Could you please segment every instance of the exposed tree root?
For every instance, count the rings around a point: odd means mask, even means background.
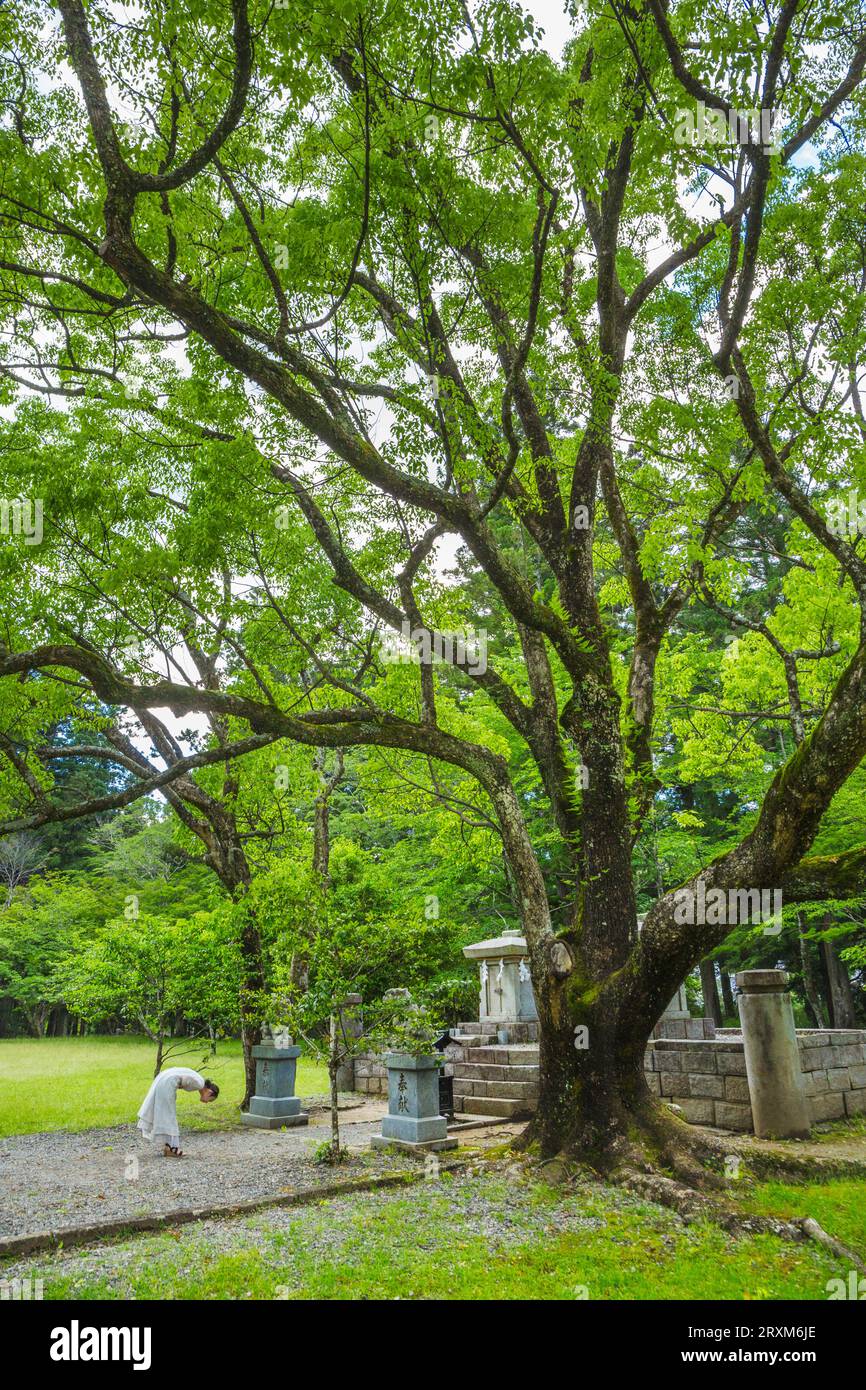
[[[853,1252],[825,1231],[815,1219],[807,1216],[799,1219],[796,1223],[805,1236],[819,1243],[839,1258],[848,1261],[862,1273],[866,1275],[866,1264]]]
[[[708,1220],[735,1236],[764,1233],[799,1242],[812,1240],[866,1275],[866,1266],[860,1257],[825,1231],[815,1219],[809,1216],[787,1219],[746,1215],[722,1201],[716,1200],[661,1175],[623,1169],[619,1174],[611,1175],[617,1182],[640,1195],[676,1211],[687,1224],[700,1220]]]
[[[640,1196],[675,1211],[687,1224],[708,1220],[733,1236],[768,1234],[794,1242],[814,1241],[839,1259],[866,1275],[864,1260],[824,1230],[816,1220],[808,1215],[786,1219],[745,1213],[725,1198],[721,1189],[727,1189],[730,1180],[720,1171],[731,1154],[725,1140],[685,1124],[669,1111],[654,1106],[633,1117],[627,1137],[621,1130],[601,1153],[596,1149],[588,1153],[575,1146],[538,1162],[538,1176],[557,1185],[589,1177],[625,1187]],[[511,1144],[516,1151],[524,1152],[540,1138],[533,1121]]]

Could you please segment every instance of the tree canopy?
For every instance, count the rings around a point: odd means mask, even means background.
[[[684,975],[729,936],[730,922],[676,922],[674,891],[780,889],[801,902],[861,894],[862,837],[855,806],[866,745],[865,571],[859,514],[866,431],[862,402],[866,237],[863,85],[866,37],[858,4],[589,3],[571,6],[572,36],[560,58],[547,51],[539,23],[509,0],[423,5],[410,0],[130,5],[26,0],[3,9],[0,219],[0,464],[8,543],[1,546],[0,747],[6,833],[27,832],[162,792],[236,902],[250,895],[250,845],[274,831],[303,785],[326,807],[338,752],[348,758],[365,800],[427,798],[465,835],[467,859],[487,875],[501,853],[508,895],[527,937],[542,1030],[541,1145],[599,1147],[655,1115],[640,1072],[648,1032]],[[64,805],[57,772],[72,754],[45,733],[73,728],[82,765],[112,767],[115,785]],[[260,934],[252,916],[243,944],[248,998],[262,985]],[[571,1045],[578,1025],[593,1039],[585,1054]]]

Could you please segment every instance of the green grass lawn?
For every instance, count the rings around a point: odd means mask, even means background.
[[[741,1198],[742,1205],[749,1211],[764,1215],[788,1218],[809,1215],[827,1231],[862,1258],[866,1257],[866,1179],[834,1179],[823,1183],[788,1183],[774,1180],[762,1182]]]
[[[211,1222],[85,1250],[37,1256],[16,1266],[15,1274],[43,1277],[46,1299],[356,1299],[754,1300],[777,1299],[827,1300],[827,1281],[845,1273],[831,1255],[813,1245],[793,1245],[767,1235],[734,1239],[713,1225],[684,1226],[672,1213],[619,1190],[593,1186],[565,1193],[505,1176],[500,1172],[418,1183],[407,1190],[333,1198],[299,1211],[274,1210],[249,1218]]]
[[[156,1048],[146,1039],[127,1037],[86,1037],[82,1038],[0,1039],[0,1137],[41,1131],[85,1129],[133,1122],[152,1079]],[[207,1045],[200,1043],[170,1057],[166,1065],[187,1065],[205,1073],[220,1086],[220,1097],[208,1106],[185,1107],[184,1124],[192,1129],[223,1129],[239,1123],[238,1105],[244,1093],[241,1042],[218,1042],[216,1057],[207,1056]],[[296,1089],[299,1095],[323,1094],[327,1089],[326,1069],[300,1057]]]

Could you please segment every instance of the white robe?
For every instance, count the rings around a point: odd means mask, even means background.
[[[180,1140],[176,1109],[178,1088],[189,1091],[200,1090],[205,1084],[205,1078],[193,1070],[185,1067],[171,1067],[161,1072],[154,1079],[138,1113],[138,1127],[146,1140],[166,1143],[172,1147],[180,1147]]]

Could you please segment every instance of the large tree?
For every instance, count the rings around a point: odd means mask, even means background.
[[[396,750],[433,780],[447,768],[453,798],[480,802],[500,833],[527,940],[541,1024],[541,1092],[535,1131],[546,1153],[569,1147],[611,1162],[643,1131],[685,1142],[647,1095],[641,1061],[652,1026],[684,975],[726,936],[729,926],[678,922],[672,892],[660,896],[638,935],[632,850],[657,797],[657,664],[673,661],[687,604],[733,602],[748,585],[747,565],[724,547],[745,516],[774,518],[791,565],[838,592],[854,620],[828,638],[807,586],[769,587],[761,622],[779,638],[773,656],[787,680],[820,651],[835,678],[802,709],[796,747],[767,780],[748,829],[702,873],[707,890],[778,887],[806,855],[830,803],[866,753],[866,646],[859,626],[866,574],[855,536],[828,521],[825,502],[857,484],[862,463],[864,29],[856,4],[730,8],[720,3],[590,4],[576,12],[573,41],[556,63],[517,4],[349,0],[342,4],[156,1],[122,16],[103,4],[58,0],[59,16],[33,0],[6,8],[0,282],[8,396],[67,397],[60,413],[22,401],[20,426],[85,442],[93,509],[102,513],[116,454],[148,473],[93,536],[77,481],[36,440],[3,455],[23,495],[44,498],[48,557],[74,527],[104,571],[155,501],[163,506],[129,606],[155,603],[182,642],[186,593],[215,632],[230,632],[234,658],[218,682],[131,672],[106,639],[106,606],[65,616],[32,601],[44,588],[38,548],[19,543],[6,567],[10,603],[0,665],[17,698],[49,675],[139,714],[201,712],[250,738]],[[457,544],[482,584],[486,612],[467,610],[468,587],[449,585],[443,567]],[[416,632],[420,665],[383,661],[378,632]],[[467,658],[452,633],[479,618],[489,622],[486,661]]]

